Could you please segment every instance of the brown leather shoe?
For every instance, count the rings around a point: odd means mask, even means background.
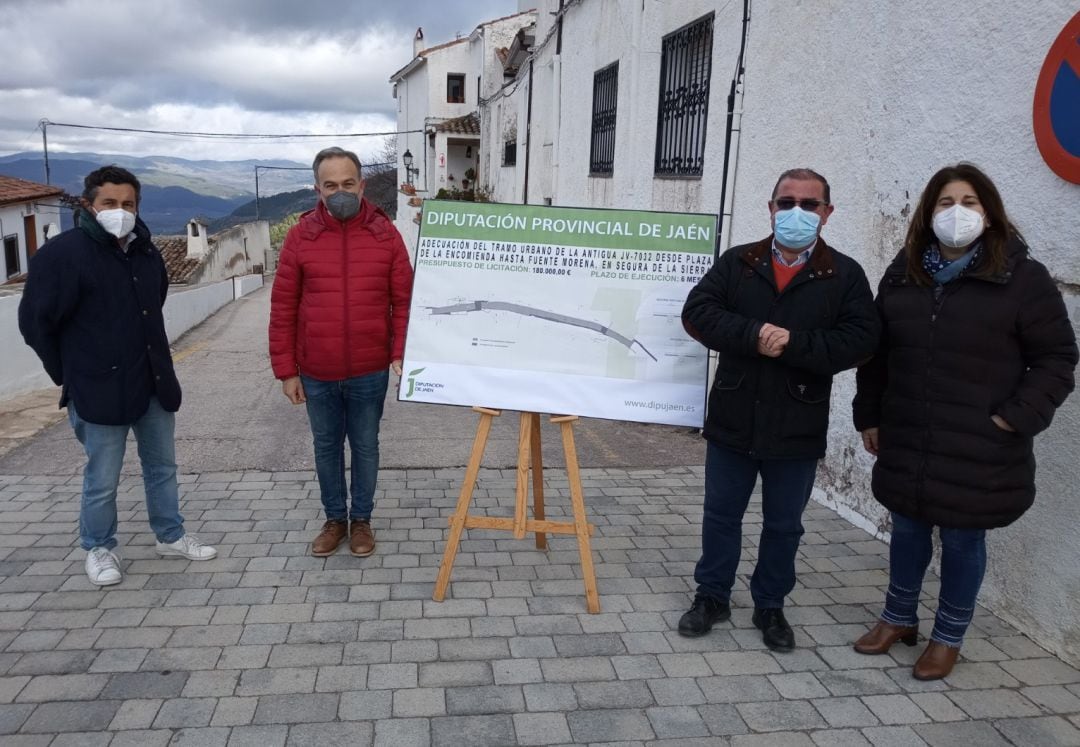
[[[370,521],[360,520],[353,520],[350,524],[350,551],[352,555],[359,557],[367,557],[374,553],[375,549],[375,541],[373,532],[371,528]]]
[[[879,621],[875,627],[855,642],[854,649],[861,654],[872,655],[886,654],[895,642],[900,641],[909,646],[914,646],[917,642],[918,626],[901,626]]]
[[[312,556],[323,557],[334,554],[338,547],[348,534],[347,523],[343,520],[328,520],[324,524],[320,532],[313,541],[311,547]]]
[[[959,654],[959,648],[950,647],[936,641],[930,641],[927,647],[915,664],[913,670],[913,676],[919,680],[936,680],[945,678],[951,673]]]

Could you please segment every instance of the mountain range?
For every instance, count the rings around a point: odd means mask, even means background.
[[[289,213],[277,214],[278,210],[303,205],[305,210],[314,204],[314,193],[310,188],[312,176],[308,166],[288,160],[254,160],[232,161],[192,160],[161,156],[138,157],[95,153],[49,153],[50,183],[63,188],[72,195],[81,195],[83,179],[87,173],[103,165],[116,164],[133,172],[143,185],[139,213],[154,234],[176,234],[185,232],[187,222],[194,217],[200,217],[215,225],[239,208],[248,208],[228,225],[254,218],[255,166],[275,168],[259,169],[259,216],[274,221]],[[18,153],[0,157],[0,174],[45,183],[44,159],[41,153]],[[304,197],[270,200],[275,194],[302,190],[307,193]],[[71,226],[71,214],[65,209],[62,213],[63,229]]]

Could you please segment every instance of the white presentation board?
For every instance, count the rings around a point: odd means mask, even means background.
[[[707,350],[683,332],[680,314],[688,292],[712,264],[717,220],[712,215],[552,207],[428,200],[424,205],[399,400],[460,405],[701,427],[703,422],[706,390]]]

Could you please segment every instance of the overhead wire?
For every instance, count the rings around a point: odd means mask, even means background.
[[[41,119],[38,127],[62,127],[103,131],[150,134],[201,139],[225,139],[248,140],[347,138],[397,135],[423,132],[423,129],[373,132],[339,133],[236,133],[162,130],[143,128],[91,125],[75,123],[56,122],[46,119]]]

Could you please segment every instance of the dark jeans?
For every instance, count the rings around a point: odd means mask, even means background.
[[[931,640],[959,649],[973,616],[976,598],[984,575],[986,564],[985,529],[959,529],[939,527],[942,549],[940,594]],[[895,625],[914,626],[918,624],[918,604],[924,576],[932,555],[932,525],[893,512],[893,528],[890,544],[890,581],[881,620]]]
[[[389,379],[388,370],[339,381],[322,381],[301,375],[313,438],[316,470],[325,514],[328,520],[371,519],[379,465],[378,433]],[[347,504],[344,445],[347,435],[351,453],[351,510]]]
[[[783,608],[785,598],[795,585],[795,558],[803,530],[801,517],[813,487],[818,459],[792,459],[760,460],[711,443],[707,447],[705,471],[705,497],[702,530],[702,554],[694,572],[699,592],[725,602],[729,600],[740,556],[742,536],[742,520],[758,475],[762,478],[763,525],[760,538],[757,563],[750,582],[750,590],[755,606],[762,608]]]

